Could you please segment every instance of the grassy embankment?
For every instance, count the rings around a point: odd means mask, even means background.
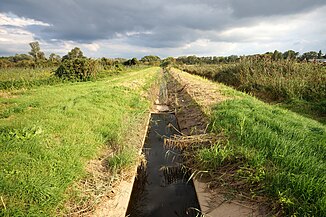
[[[65,201],[74,199],[66,192],[72,185],[86,176],[85,167],[88,160],[98,157],[103,150],[111,149],[115,155],[107,161],[107,167],[115,172],[121,168],[132,165],[136,157],[136,149],[135,144],[128,144],[127,140],[130,135],[129,130],[139,125],[147,115],[150,103],[144,96],[146,92],[158,77],[159,68],[149,68],[104,78],[98,81],[67,83],[9,92],[3,91],[0,100],[0,194],[1,198],[0,205],[0,216],[52,216],[57,214],[56,209],[64,207]]]
[[[272,61],[274,62],[259,60],[243,60],[242,62],[230,64],[208,65],[181,66],[180,68],[192,74],[200,75],[209,79],[223,83],[227,85],[232,86],[241,91],[252,94],[260,99],[280,106],[315,119],[326,124],[326,67],[318,64],[308,63],[299,63],[291,61]]]
[[[222,169],[226,174],[219,174],[219,178],[231,176],[236,183],[240,183],[240,188],[247,187],[252,196],[259,195],[267,195],[281,207],[286,216],[326,216],[326,128],[323,124],[290,111],[273,105],[269,105],[253,97],[221,84],[209,81],[196,76],[181,72],[180,76],[187,76],[191,79],[196,79],[206,83],[206,85],[216,85],[224,95],[230,98],[210,108],[209,113],[211,122],[210,130],[215,133],[223,132],[228,141],[208,147],[202,147],[196,150],[194,154],[197,169],[207,171],[213,176],[217,178],[218,171]],[[232,171],[227,170],[232,167]]]

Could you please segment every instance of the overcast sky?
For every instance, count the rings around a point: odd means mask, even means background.
[[[151,54],[162,57],[187,55],[214,56],[238,55],[260,53],[277,50],[283,51],[291,49],[301,53],[312,50],[321,50],[326,54],[326,0],[0,0],[0,56],[13,55],[17,53],[27,53],[30,49],[28,43],[36,40],[40,42],[42,50],[48,55],[53,52],[62,55],[77,46],[89,57],[140,57]]]

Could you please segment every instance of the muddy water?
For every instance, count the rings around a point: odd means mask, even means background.
[[[142,165],[138,168],[138,173],[133,188],[132,193],[127,212],[127,216],[136,217],[171,217],[175,216],[182,217],[188,217],[197,216],[199,208],[199,204],[192,180],[189,180],[190,174],[180,164],[182,160],[180,156],[180,152],[176,149],[166,149],[164,146],[164,138],[178,133],[175,129],[179,129],[174,114],[152,114],[149,128],[143,149],[147,162],[146,166]]]

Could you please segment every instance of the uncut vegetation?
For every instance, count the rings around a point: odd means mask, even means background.
[[[109,149],[114,151],[114,157],[107,160],[107,167],[113,173],[135,162],[137,153],[135,145],[126,142],[131,128],[142,122],[148,111],[150,103],[143,95],[157,78],[159,68],[151,68],[143,70],[138,70],[119,74],[113,77],[107,77],[95,82],[66,83],[58,85],[36,87],[30,90],[14,92],[6,92],[8,97],[0,98],[0,146],[1,150],[0,159],[0,193],[2,200],[6,207],[0,209],[0,216],[54,216],[58,214],[56,209],[64,213],[65,202],[80,193],[66,192],[72,185],[86,176],[85,166],[88,160],[98,157],[103,149]],[[134,81],[138,81],[136,86],[127,86]]]
[[[12,68],[0,68],[0,90],[18,89],[25,88],[29,88],[44,85],[48,85],[55,84],[61,81],[52,75],[53,70],[55,69],[54,67],[38,68],[19,68],[16,67]]]
[[[97,71],[96,61],[94,60],[83,58],[75,58],[77,59],[67,60],[63,61],[56,71],[55,71],[54,75],[62,79],[85,81],[86,81],[96,77]]]
[[[326,210],[326,132],[326,128],[323,124],[274,105],[269,105],[255,98],[226,86],[218,83],[214,83],[180,71],[177,76],[186,77],[189,83],[193,80],[204,82],[206,87],[215,85],[227,99],[211,107],[207,113],[210,119],[209,131],[223,136],[222,140],[210,146],[200,146],[187,155],[192,157],[191,162],[194,162],[195,169],[206,172],[212,179],[232,188],[237,185],[242,195],[244,189],[254,198],[268,195],[274,202],[274,213],[283,216],[326,216]]]
[[[256,96],[261,99],[269,101],[293,103],[297,102],[308,105],[308,109],[317,116],[326,116],[326,67],[320,64],[310,63],[301,63],[294,61],[283,60],[277,61],[273,61],[261,59],[244,59],[236,63],[209,65],[184,65],[179,68],[189,73],[199,75],[209,79],[223,83],[227,85],[232,86],[241,91],[254,94]]]

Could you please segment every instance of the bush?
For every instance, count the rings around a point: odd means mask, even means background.
[[[96,61],[91,59],[83,58],[76,58],[78,59],[73,59],[69,60],[69,59],[64,60],[55,72],[55,75],[60,78],[64,79],[85,81],[90,79],[96,77],[97,70]]]

